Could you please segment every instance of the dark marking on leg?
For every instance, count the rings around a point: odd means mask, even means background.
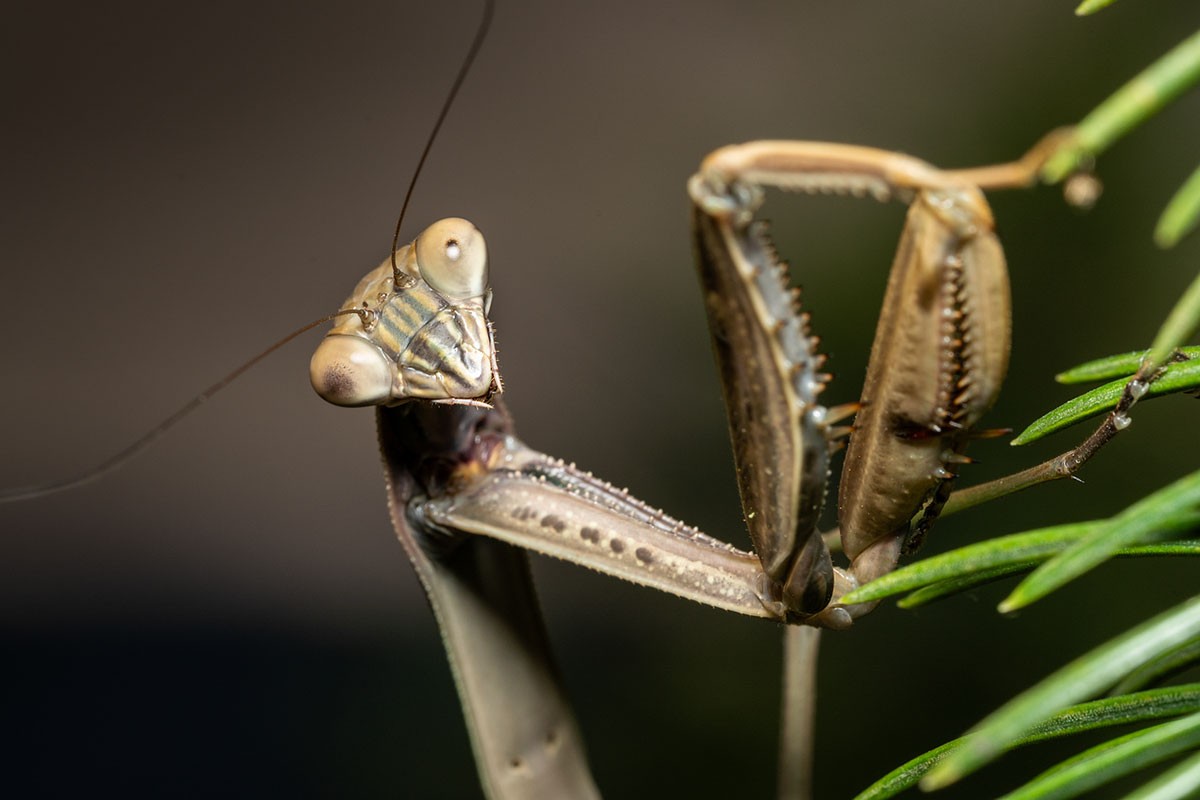
[[[638,560],[646,564],[649,564],[653,562],[653,555],[649,548],[640,547],[635,550],[635,555]]]
[[[622,553],[626,547],[624,541],[615,537],[610,540],[609,545],[613,552],[618,553]]]
[[[582,538],[587,541],[598,544],[600,541],[600,532],[598,529],[590,527],[583,527],[580,532]]]

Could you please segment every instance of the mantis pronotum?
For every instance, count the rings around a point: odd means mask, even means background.
[[[906,149],[942,163],[971,163],[1014,153],[1060,117],[1050,113],[998,143],[977,138],[999,118],[996,61],[1025,35],[1000,27],[992,44],[959,39],[954,83],[939,63],[914,63],[910,53],[947,51],[946,30],[967,30],[969,10],[939,5],[937,23],[895,42],[896,18],[866,30],[850,11],[780,7],[730,21],[722,4],[694,7],[685,37],[676,21],[609,4],[591,13],[555,8],[508,12],[488,48],[488,67],[472,78],[421,189],[416,225],[450,213],[469,215],[487,232],[503,299],[496,311],[510,401],[526,439],[579,461],[709,530],[739,530],[719,408],[688,254],[682,181],[712,146],[764,134],[854,139]],[[65,456],[89,463],[112,444],[97,435],[132,435],[179,398],[300,319],[326,310],[385,246],[398,179],[391,165],[420,145],[404,126],[437,102],[451,27],[437,37],[399,36],[393,48],[381,28],[440,29],[430,10],[389,8],[339,27],[346,51],[329,51],[330,23],[314,15],[240,20],[261,36],[233,42],[216,16],[206,48],[171,57],[167,27],[148,14],[116,40],[100,20],[78,15],[14,29],[45,31],[5,74],[56,74],[58,83],[11,111],[32,167],[10,184],[12,241],[6,242],[5,323],[22,390],[6,396],[6,437],[26,461],[7,469],[5,484],[56,473]],[[416,590],[383,523],[369,421],[329,411],[302,386],[308,348],[297,346],[144,462],[69,502],[4,508],[5,618],[15,625],[156,619],[173,626],[246,620],[269,627],[315,626],[321,639],[357,629],[364,636],[412,618],[434,660],[440,658]],[[638,634],[653,642],[670,630],[684,662],[710,662],[724,640],[736,642],[725,683],[745,683],[748,673],[767,688],[737,711],[759,719],[731,737],[728,719],[696,698],[694,728],[707,718],[714,729],[655,750],[656,769],[678,757],[669,785],[712,787],[720,775],[680,773],[701,739],[769,777],[774,721],[774,633],[556,565],[539,565],[555,625],[600,626],[615,614],[594,611],[617,597],[643,611],[619,616],[637,634],[580,630],[588,655],[564,658],[572,685],[608,683],[624,689],[580,699],[584,720],[620,709],[629,730],[651,731],[672,713],[660,682],[645,701],[614,705],[646,683],[649,664],[595,653],[595,644]],[[775,212],[778,223],[811,213],[808,235],[794,252],[846,401],[853,400],[901,210],[897,208],[801,201],[802,214]],[[1096,244],[1074,239],[1056,200],[1047,201],[1039,224],[1021,217],[1021,196],[1004,199],[1003,232],[1013,264],[1055,248],[1054,274],[1121,294],[1128,264],[1104,275]],[[1039,68],[1049,73],[1081,36],[1050,10],[1031,5],[1006,17],[1057,42]],[[845,674],[854,688],[827,687],[829,700],[875,702],[896,693],[854,684],[850,648],[870,648],[862,635],[829,653],[828,674]],[[1011,381],[991,419],[1005,425],[1042,408]],[[1025,354],[1067,344],[1033,337],[1038,324],[1071,327],[1060,306],[1026,327]],[[429,734],[418,732],[404,781],[434,757]],[[463,742],[449,774],[431,767],[432,778],[472,785]],[[695,49],[695,39],[721,41],[738,74]],[[880,637],[905,635],[912,620],[894,613],[874,624]],[[992,447],[979,474],[1004,472],[1005,456]],[[620,768],[599,766],[605,786],[620,794]],[[579,143],[603,147],[603,162],[580,156]],[[72,51],[81,58],[66,74],[50,69]],[[1128,476],[1103,464],[1088,479],[1101,488],[1104,474]],[[628,761],[593,741],[594,759]],[[182,23],[195,40],[205,35],[203,18]],[[878,241],[871,253],[856,250],[866,230]],[[578,370],[567,376],[540,371],[544,363]],[[179,58],[168,81],[156,60]],[[1038,380],[1081,351],[1039,368]],[[809,86],[779,73],[821,75]],[[124,69],[112,66],[121,51],[136,53]],[[704,626],[702,634],[682,631],[681,618]],[[273,38],[290,43],[275,53],[262,50]],[[691,482],[711,477],[715,488],[696,491]],[[442,704],[455,702],[443,675]],[[830,732],[826,763],[838,758]],[[661,32],[648,41],[628,31]],[[875,293],[862,301],[846,287]]]

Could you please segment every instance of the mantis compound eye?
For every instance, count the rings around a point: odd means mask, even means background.
[[[339,406],[356,407],[381,404],[390,398],[392,386],[392,365],[378,347],[363,338],[354,335],[334,334],[326,336],[316,350],[310,362],[310,379],[315,390],[326,401]]]
[[[488,286],[486,247],[482,234],[469,221],[459,218],[447,218],[430,225],[415,241],[416,258],[422,278],[433,288],[449,299],[468,299],[483,296]]]

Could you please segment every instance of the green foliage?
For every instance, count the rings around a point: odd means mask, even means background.
[[[869,602],[916,590],[941,588],[940,597],[1013,574],[1028,571],[1080,544],[1106,534],[1131,512],[1159,495],[1155,495],[1114,518],[1055,526],[992,539],[921,560],[886,575],[844,596],[843,601],[849,603]],[[1177,506],[1161,516],[1147,536],[1167,539],[1200,526],[1200,508]],[[1200,555],[1200,541],[1189,540],[1154,545],[1146,543],[1117,550],[1115,554],[1130,556]],[[1200,473],[1194,473],[1190,478],[1195,482]],[[951,581],[952,591],[944,588]]]
[[[1185,800],[1190,797],[1194,797],[1194,793],[1200,784],[1200,751],[1128,795],[1125,800]]]
[[[1197,596],[1117,637],[1070,663],[991,714],[970,731],[963,745],[949,755],[922,780],[922,788],[933,789],[948,785],[992,761],[1013,746],[1035,726],[1045,721],[1057,711],[1083,699],[1107,689],[1147,659],[1200,636],[1200,596]]]
[[[1015,791],[1004,796],[1004,800],[1062,800],[1079,796],[1085,792],[1141,769],[1200,746],[1200,712],[1181,719],[1140,730],[1095,746],[1057,765]]]
[[[1152,345],[1143,367],[1146,371],[1156,369],[1167,361],[1173,351],[1193,335],[1200,326],[1200,275],[1199,273],[1165,320]]]
[[[1087,572],[1124,548],[1151,542],[1161,537],[1182,514],[1200,509],[1200,470],[1134,504],[1106,524],[1098,526],[1036,569],[1002,602],[999,610],[1004,612],[1017,610],[1032,603]]]
[[[1137,729],[1088,748],[1017,787],[1004,798],[1015,800],[1077,797],[1110,782],[1181,755],[1191,754],[1127,795],[1138,800],[1196,797],[1200,786],[1200,683],[1144,690],[1200,663],[1200,594],[1117,636],[1070,662],[993,712],[963,736],[912,759],[861,792],[857,800],[887,799],[918,785],[926,791],[948,786],[1019,746],[1117,725],[1137,725]],[[1200,540],[1179,538],[1200,529],[1200,474],[1198,470],[1134,503],[1111,518],[1072,523],[1011,534],[918,561],[846,595],[846,603],[867,602],[904,594],[900,606],[917,606],[1015,575],[1026,575],[998,610],[1013,611],[1039,600],[1114,557],[1172,557],[1200,555]],[[1200,275],[1168,315],[1149,349],[1098,359],[1063,372],[1056,379],[1065,384],[1109,381],[1063,404],[1032,423],[1011,443],[1023,445],[1106,412],[1107,440],[1128,425],[1130,408],[1139,400],[1200,389],[1200,347],[1183,345],[1200,330]],[[1095,157],[1200,80],[1200,35],[1197,31],[1091,111],[1059,145],[1043,167],[1042,179],[1054,183],[1090,166]],[[1193,230],[1200,219],[1200,173],[1197,169],[1169,203],[1155,231],[1155,242],[1169,248]],[[1114,0],[1084,0],[1075,13],[1091,14],[1111,4]],[[1091,700],[1106,691],[1114,696]]]
[[[1154,235],[1156,243],[1163,248],[1171,248],[1195,227],[1200,217],[1200,167],[1198,167],[1168,203],[1156,227]]]
[[[1043,166],[1043,178],[1049,182],[1058,182],[1097,156],[1135,127],[1150,118],[1184,91],[1194,85],[1200,74],[1200,31],[1194,33],[1115,92],[1085,117],[1076,127],[1073,134]]]
[[[1119,695],[1071,706],[1054,714],[1011,743],[1009,749],[1104,728],[1157,720],[1200,711],[1200,683]],[[920,755],[899,767],[857,795],[855,800],[881,800],[892,797],[916,785],[931,770],[965,743],[967,737],[961,737]]]
[[[1095,13],[1117,1],[1115,0],[1084,0],[1076,9],[1075,13],[1079,16],[1085,16]]]
[[[1056,381],[1063,384],[1072,384],[1092,382],[1117,378],[1127,378],[1135,373],[1150,351],[1146,350],[1119,354],[1090,361],[1064,371],[1055,376]],[[1182,355],[1188,358],[1195,358],[1200,355],[1200,347],[1182,347],[1178,349]]]
[[[1012,441],[1012,445],[1024,445],[1038,440],[1050,434],[1111,410],[1118,404],[1131,375],[1102,385],[1061,405],[1034,421]],[[1192,359],[1168,366],[1160,377],[1151,383],[1145,396],[1152,397],[1193,390],[1200,388],[1200,359]],[[1091,362],[1075,369],[1082,369],[1099,362]]]
[[[1146,121],[1183,92],[1192,87],[1200,76],[1200,31],[1197,31],[1120,88],[1079,122],[1043,166],[1042,177],[1046,182],[1055,183],[1088,166],[1100,154],[1135,127]],[[1184,185],[1168,204],[1156,228],[1155,239],[1161,247],[1171,247],[1194,228],[1200,215],[1200,171],[1197,171]],[[1077,13],[1091,13],[1109,3],[1101,1],[1081,4]]]

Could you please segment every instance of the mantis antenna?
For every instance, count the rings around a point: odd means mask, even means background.
[[[74,489],[95,482],[132,460],[207,401],[261,361],[294,339],[316,327],[339,317],[351,314],[362,316],[372,313],[364,309],[342,309],[301,326],[253,356],[194,397],[143,435],[96,466],[74,477],[42,484],[0,490],[0,504],[33,499]],[[419,176],[442,125],[488,33],[494,10],[494,0],[485,0],[485,7],[475,35],[431,130],[408,185],[397,221],[391,247],[391,261],[394,280],[398,288],[408,279],[397,265],[395,252],[398,248],[402,224]]]

